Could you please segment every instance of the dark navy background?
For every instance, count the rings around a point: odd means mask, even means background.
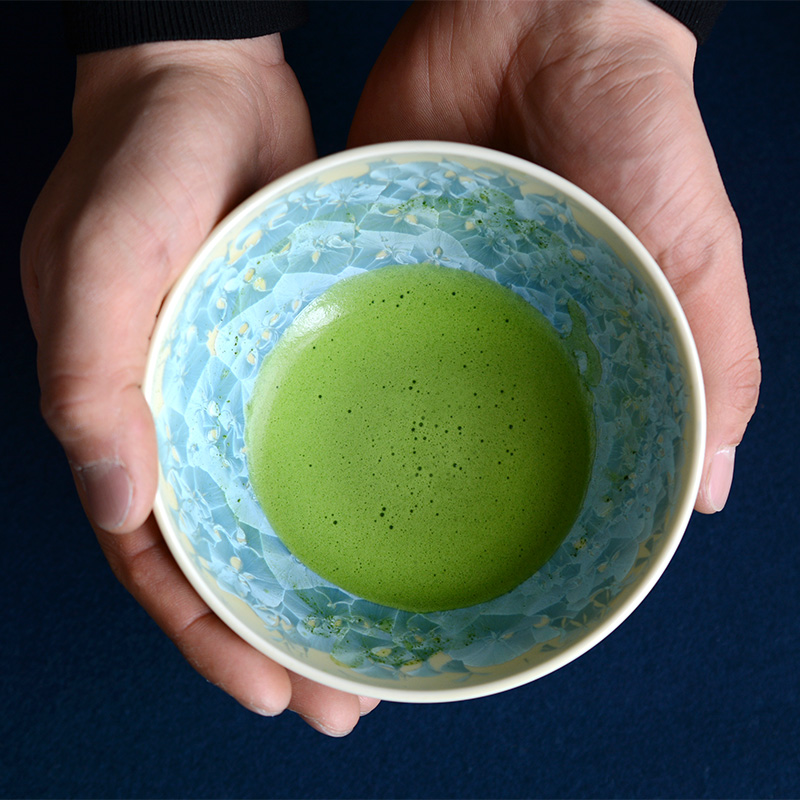
[[[646,601],[617,631],[588,654],[542,680],[502,695],[457,704],[418,706],[384,703],[343,740],[318,735],[291,712],[271,721],[253,715],[201,678],[112,576],[80,508],[61,450],[39,418],[34,345],[18,286],[18,247],[27,212],[69,137],[73,60],[62,47],[58,6],[42,3],[1,4],[2,166],[0,190],[4,287],[0,293],[2,572],[0,579],[0,797],[265,797],[275,798],[406,797],[799,797],[800,791],[800,547],[798,543],[800,246],[800,111],[800,4],[731,2],[697,61],[697,92],[725,182],[742,223],[747,272],[765,372],[760,405],[738,454],[733,493],[723,514],[694,517],[672,564]],[[310,25],[285,37],[286,48],[311,104],[321,155],[341,149],[364,77],[405,4],[316,2]]]

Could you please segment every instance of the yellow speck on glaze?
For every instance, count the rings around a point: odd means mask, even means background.
[[[162,479],[161,484],[161,491],[162,495],[165,499],[167,504],[172,510],[177,511],[178,507],[178,500],[174,488],[167,481]]]
[[[440,671],[452,658],[446,653],[441,651],[433,654],[427,661],[428,665],[435,671]]]
[[[210,354],[213,357],[217,355],[216,346],[216,342],[219,331],[218,326],[214,326],[216,327],[208,333],[207,340],[206,344]]]
[[[261,240],[263,234],[261,230],[257,230],[252,232],[245,241],[243,245],[245,249],[249,249],[256,244]]]

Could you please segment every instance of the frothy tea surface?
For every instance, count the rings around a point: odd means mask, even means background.
[[[444,610],[487,601],[517,586],[546,562],[564,539],[579,511],[591,470],[593,417],[575,362],[548,321],[519,295],[484,277],[456,269],[425,264],[385,267],[339,281],[307,307],[284,334],[261,367],[245,425],[252,486],[274,530],[296,557],[329,581],[368,600],[410,611]]]

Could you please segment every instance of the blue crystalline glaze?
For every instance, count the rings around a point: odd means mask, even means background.
[[[371,164],[368,174],[303,186],[273,203],[198,277],[162,346],[162,403],[156,414],[161,474],[177,498],[170,513],[193,547],[193,558],[226,591],[244,600],[275,635],[273,642],[288,652],[324,651],[339,664],[380,679],[453,673],[454,677],[510,661],[537,648],[555,649],[608,612],[611,601],[633,581],[659,540],[667,509],[677,494],[687,399],[676,345],[651,289],[634,277],[607,245],[579,228],[567,206],[552,197],[524,196],[515,178],[483,168],[476,172],[456,162],[384,163]],[[593,347],[574,353],[593,397],[596,426],[596,459],[585,503],[571,533],[547,565],[512,592],[487,603],[454,611],[419,614],[383,607],[351,595],[315,575],[290,554],[272,530],[250,488],[244,442],[245,411],[261,361],[304,307],[339,279],[384,265],[428,262],[476,272],[511,287],[544,314],[565,338],[584,316]],[[598,356],[602,379],[593,378],[591,365]]]

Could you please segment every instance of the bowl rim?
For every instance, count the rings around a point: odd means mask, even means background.
[[[299,167],[270,182],[243,201],[218,222],[185,267],[165,298],[151,337],[142,389],[151,410],[161,345],[177,312],[181,309],[183,295],[231,230],[291,189],[331,170],[344,168],[352,163],[410,156],[473,160],[518,172],[552,187],[553,191],[585,210],[613,232],[635,256],[636,263],[653,285],[663,312],[671,324],[691,388],[688,412],[694,422],[687,444],[684,485],[665,531],[660,550],[641,577],[621,601],[592,631],[567,645],[545,661],[505,676],[464,686],[456,685],[438,688],[408,688],[406,682],[378,685],[354,672],[352,679],[328,672],[272,645],[268,639],[259,637],[228,608],[206,584],[182,546],[161,490],[161,476],[152,509],[163,538],[185,577],[211,610],[235,633],[260,652],[291,671],[316,682],[345,692],[397,702],[430,703],[458,701],[488,696],[530,683],[576,660],[612,633],[641,603],[661,577],[679,545],[692,513],[701,478],[706,436],[706,404],[702,370],[693,335],[678,298],[652,255],[629,228],[598,200],[568,180],[526,159],[481,146],[434,140],[409,140],[368,145],[331,154]]]

